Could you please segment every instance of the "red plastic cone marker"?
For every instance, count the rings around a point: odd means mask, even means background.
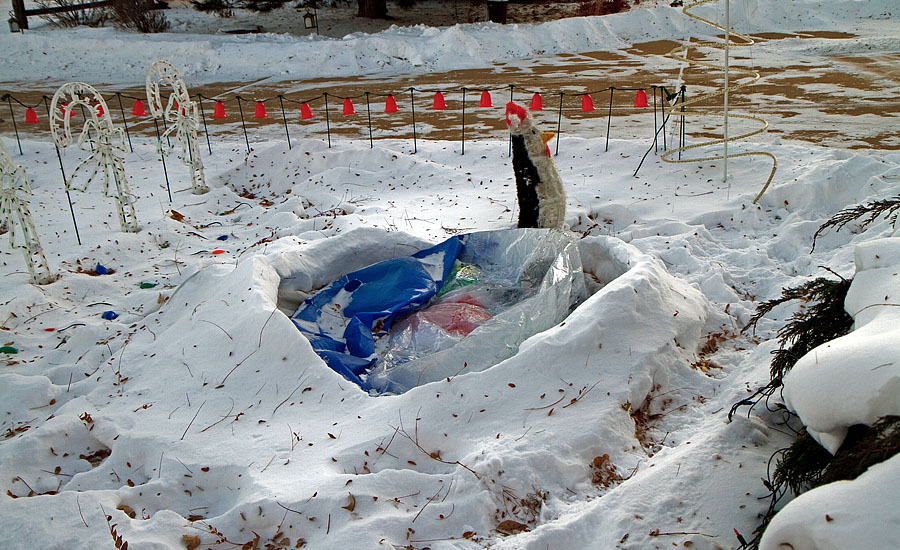
[[[147,116],[145,110],[143,102],[139,99],[135,101],[135,103],[132,112],[132,116]]]
[[[77,114],[74,109],[69,109],[67,103],[65,103],[60,106],[61,113],[62,112],[64,117],[68,116],[69,117],[74,116],[78,115]]]
[[[348,98],[344,100],[343,105],[342,114],[345,115],[356,114],[354,106],[351,99]]]
[[[27,124],[38,124],[38,119],[35,110],[30,107],[26,109],[25,122]]]
[[[98,117],[102,117],[104,116],[104,112],[102,104],[98,104],[96,108],[97,115]]]
[[[542,99],[539,93],[535,93],[532,98],[529,110],[536,111],[543,110]]]
[[[395,99],[393,95],[388,95],[385,102],[385,108],[384,113],[394,113],[398,112],[398,108]]]
[[[310,108],[306,102],[301,105],[301,120],[307,120],[313,118],[314,116]]]
[[[581,112],[590,112],[595,110],[591,95],[589,94],[584,94],[582,101],[582,107]]]
[[[489,91],[486,90],[482,92],[480,100],[479,107],[492,107],[492,103],[491,98]]]
[[[217,101],[215,104],[213,113],[212,118],[218,119],[222,119],[226,118],[224,103],[221,101]]]
[[[649,106],[648,103],[647,96],[645,91],[641,89],[636,92],[636,98],[634,106],[636,108],[644,108]]]
[[[267,115],[264,103],[261,101],[257,101],[256,104],[254,118],[267,118]]]
[[[434,97],[433,110],[442,110],[446,109],[446,105],[444,97],[441,92],[436,92]]]

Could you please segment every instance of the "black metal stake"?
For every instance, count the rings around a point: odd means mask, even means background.
[[[411,103],[412,123],[413,133],[414,153],[417,153],[416,123],[415,118],[414,87],[409,88],[411,99]]]
[[[78,244],[81,245],[82,243],[75,215],[70,193],[67,184],[66,186],[67,180],[59,147],[54,139],[54,144],[59,162],[61,173],[68,202]],[[51,125],[53,120],[47,100],[47,96],[42,96],[48,115]]]
[[[610,86],[609,90],[610,90],[609,106],[608,113],[608,123],[606,141],[606,147],[605,151],[608,151],[608,147],[610,131],[611,123],[611,114],[613,98],[613,94],[616,87]]]
[[[662,116],[661,125],[663,129],[662,136],[663,134],[663,143],[664,151],[667,151],[666,123],[669,116],[669,113],[666,112],[667,108],[671,106],[669,102],[669,97],[666,89],[663,86],[660,91],[660,98],[663,103],[661,107]]]
[[[10,97],[11,97],[8,93],[5,97],[8,103],[10,112],[10,116],[13,123],[14,129],[19,150],[21,156],[23,153],[15,119],[12,107]]]
[[[283,117],[286,135],[289,147],[289,151],[292,148],[286,115],[283,103],[283,96],[279,94],[278,97]]]
[[[680,125],[679,148],[679,153],[678,157],[680,161],[682,157],[681,149],[684,147],[685,139],[684,135],[685,129],[685,109],[684,105],[685,99],[685,87],[683,84],[681,87],[681,118]]]
[[[558,116],[558,124],[557,129],[556,140],[555,155],[558,156],[559,149],[559,145],[561,130],[561,123],[563,103],[564,92],[560,92],[560,98]]]
[[[159,130],[158,120],[154,117],[154,123],[158,139],[158,146],[161,162],[162,162],[168,195],[170,202],[172,202],[172,198],[166,164],[165,159],[165,155],[162,149],[161,142],[161,138]]]
[[[125,116],[124,109],[122,101],[120,92],[116,92],[116,94],[120,108],[120,112],[122,116],[125,131],[128,141],[130,150],[133,154],[133,148],[127,123],[127,120]]]
[[[205,113],[202,104],[202,94],[198,93],[198,104],[200,111],[204,127],[204,131],[206,138],[210,155],[212,154],[207,124],[205,117]]]
[[[653,85],[653,95],[654,103],[653,101],[654,123],[654,152],[657,153],[657,136],[658,132],[657,119],[657,87]]]
[[[508,143],[509,143],[508,148],[508,155],[511,159],[512,155],[512,146],[511,148],[512,140],[511,134],[510,132]],[[510,97],[509,102],[512,103],[513,101],[513,92],[514,86],[515,85],[511,84],[509,85],[510,91]]]
[[[242,109],[240,96],[235,96],[239,107],[239,111],[245,139],[248,154],[249,156],[250,150],[249,142],[246,129],[245,121]]]
[[[681,145],[682,147],[686,146],[686,118],[684,114],[685,113],[686,91],[686,86],[683,84],[681,88],[682,102],[681,110],[682,114],[682,141]]]
[[[462,127],[461,132],[461,155],[464,155],[465,139],[465,104],[466,88],[464,85],[462,88],[462,118],[461,123]]]
[[[323,92],[324,99],[325,105],[326,127],[327,136],[328,148],[331,148],[331,143],[330,122],[329,115],[328,102],[327,98],[328,96],[327,92]]]
[[[374,148],[373,139],[373,135],[371,117],[371,111],[369,97],[369,92],[366,90],[365,94],[367,109],[367,114],[368,124],[370,143],[370,148]]]

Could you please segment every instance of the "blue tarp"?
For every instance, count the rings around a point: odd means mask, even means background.
[[[440,290],[463,246],[460,237],[453,237],[439,244],[408,257],[386,260],[347,274],[304,301],[292,317],[292,321],[309,340],[313,348],[331,368],[363,387],[366,385],[358,377],[375,364],[373,333],[386,333],[397,318],[423,307]]]

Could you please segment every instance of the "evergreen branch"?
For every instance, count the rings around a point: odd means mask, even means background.
[[[814,251],[817,239],[826,229],[834,227],[837,232],[850,222],[862,219],[859,223],[859,229],[863,230],[883,215],[890,218],[890,223],[894,226],[897,216],[897,211],[900,207],[900,195],[889,199],[870,201],[864,204],[846,208],[840,211],[818,228],[813,237],[813,244],[811,252]]]

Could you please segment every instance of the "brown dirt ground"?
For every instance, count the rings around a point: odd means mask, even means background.
[[[275,83],[226,83],[190,88],[192,94],[224,100],[228,117],[225,121],[212,119],[213,100],[204,99],[203,107],[211,139],[222,134],[243,137],[244,127],[250,141],[283,137],[285,132],[278,96],[282,94],[291,137],[340,137],[353,139],[413,137],[411,99],[415,108],[415,131],[417,139],[468,140],[503,137],[505,130],[503,107],[513,93],[514,100],[528,104],[533,93],[541,92],[545,111],[535,114],[547,129],[559,129],[563,134],[590,137],[607,136],[607,127],[612,138],[651,138],[663,116],[652,109],[634,109],[634,88],[648,88],[654,84],[669,85],[678,78],[678,64],[665,56],[678,43],[662,40],[632,45],[617,52],[591,52],[567,54],[498,65],[492,68],[410,76],[335,78]],[[900,149],[895,130],[900,101],[894,94],[900,77],[900,53],[877,56],[839,56],[818,58],[813,62],[787,67],[754,67],[764,78],[729,97],[732,111],[761,114],[770,122],[769,132],[785,138],[844,148]],[[143,87],[120,89],[97,86],[106,96],[116,122],[123,119],[114,93],[122,93],[125,117],[132,135],[154,135],[153,123],[129,115],[133,99],[144,97]],[[683,73],[688,97],[712,91],[722,77],[694,67]],[[687,120],[688,136],[716,137],[719,123],[713,116]],[[15,99],[25,104],[37,104],[56,90],[22,85],[10,91]],[[754,36],[761,41],[796,37],[841,40],[853,35],[833,32],[808,32],[791,34],[769,33]],[[24,125],[24,107],[12,102],[18,132],[29,137],[50,136],[45,125]],[[0,112],[0,133],[13,134],[9,105]],[[255,100],[266,100],[268,119],[252,119]],[[444,93],[448,108],[439,112],[431,108],[435,91]],[[394,94],[400,113],[383,114],[386,95]],[[481,90],[490,90],[494,108],[478,108]],[[583,93],[591,93],[596,111],[580,112]],[[299,112],[302,102],[308,102],[316,118],[301,122]],[[357,115],[341,115],[341,102],[352,97]],[[735,66],[756,60],[735,49]],[[240,96],[245,119],[242,126],[236,96]],[[698,107],[713,112],[716,99]],[[42,105],[37,110],[43,122],[47,117]],[[326,122],[325,93],[329,97]],[[693,55],[702,59],[703,51]]]

